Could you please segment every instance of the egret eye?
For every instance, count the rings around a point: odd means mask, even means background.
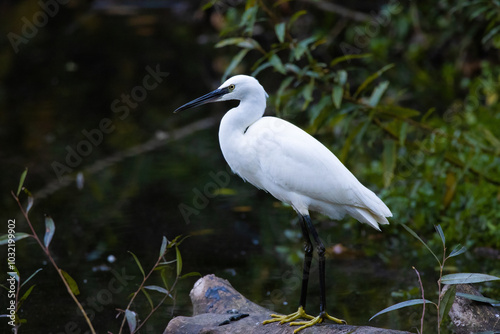
[[[231,92],[235,89],[235,85],[233,84],[232,84],[228,86],[229,91]]]

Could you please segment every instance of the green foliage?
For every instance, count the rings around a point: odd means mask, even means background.
[[[341,12],[321,3],[272,2],[248,0],[245,8],[229,8],[225,14],[226,24],[217,47],[224,47],[233,57],[223,79],[237,71],[257,76],[269,87],[274,82],[279,82],[269,104],[279,116],[303,123],[310,132],[321,138],[355,174],[373,189],[383,188],[382,196],[394,214],[394,221],[411,225],[422,234],[431,234],[433,225],[441,225],[451,243],[467,238],[467,246],[500,247],[500,230],[495,226],[500,217],[500,202],[498,188],[500,184],[500,140],[497,130],[500,126],[499,104],[500,84],[500,60],[497,52],[489,57],[481,57],[476,50],[488,51],[500,48],[500,39],[495,32],[499,31],[500,11],[498,2],[478,1],[440,2],[438,12],[434,2],[404,3],[392,1],[370,16],[350,11]],[[469,57],[457,63],[464,51]]]
[[[430,304],[435,306],[438,312],[437,325],[437,332],[440,333],[443,320],[450,310],[453,304],[456,294],[457,296],[455,284],[462,284],[479,283],[491,281],[500,280],[500,277],[485,274],[475,273],[459,273],[443,275],[443,271],[446,261],[452,257],[462,254],[466,251],[465,247],[459,245],[448,255],[446,255],[446,240],[445,235],[440,225],[436,226],[436,231],[442,243],[442,260],[439,260],[438,256],[432,251],[431,247],[424,242],[413,230],[408,227],[403,225],[406,230],[414,237],[422,243],[433,256],[436,260],[439,266],[438,293],[438,302],[433,302],[424,298],[424,290],[419,272],[413,268],[417,274],[423,298],[407,300],[388,307],[372,316],[370,320],[382,314],[400,309],[406,307],[417,305],[424,305],[421,322],[420,333],[424,333],[424,324],[423,320],[425,315],[425,304]],[[493,304],[497,301],[489,298],[479,297],[480,301]],[[470,298],[476,300],[477,296],[460,294],[461,297]],[[442,293],[444,284],[450,285],[444,294]]]

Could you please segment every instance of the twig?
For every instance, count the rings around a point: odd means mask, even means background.
[[[74,301],[77,305],[79,309],[86,321],[90,329],[92,334],[96,334],[95,330],[90,320],[86,314],[82,306],[72,291],[71,288],[64,277],[60,268],[59,268],[50,254],[49,248],[45,246],[39,238],[32,225],[26,211],[25,211],[20,202],[18,197],[17,197],[12,190],[11,193],[18,205],[30,228],[32,232],[32,237],[34,238],[45,253],[55,269],[56,269],[58,273],[66,287],[68,292]]]

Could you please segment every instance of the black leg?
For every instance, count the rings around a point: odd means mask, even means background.
[[[306,306],[307,291],[309,275],[313,254],[313,249],[311,241],[310,241],[308,229],[306,224],[305,217],[299,214],[300,221],[304,242],[304,250],[305,254],[303,266],[303,271],[302,284],[300,298],[300,305],[304,310]]]
[[[317,249],[319,265],[319,272],[320,294],[320,315],[324,314],[326,307],[326,302],[325,279],[325,248],[322,242],[319,237],[317,232],[312,223],[309,215],[305,215],[304,218],[308,229],[313,238]]]

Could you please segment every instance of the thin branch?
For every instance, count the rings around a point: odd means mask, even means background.
[[[424,294],[424,290],[420,275],[418,271],[415,267],[412,267],[412,269],[414,269],[417,275],[420,287],[423,303],[423,308],[421,320],[421,333],[425,333],[423,332],[424,324],[424,320],[426,303]]]

